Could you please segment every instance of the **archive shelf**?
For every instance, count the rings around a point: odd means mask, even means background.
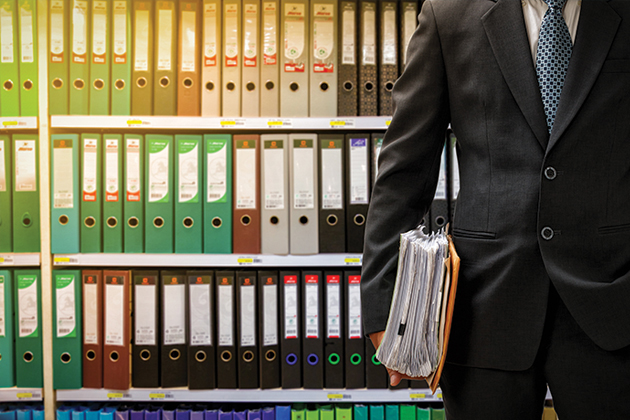
[[[18,388],[14,387],[12,388],[6,388],[0,389],[0,402],[22,402],[43,401],[43,394],[42,389],[38,388]]]
[[[38,130],[38,117],[0,117],[0,131],[5,130],[13,131],[22,130]]]
[[[0,268],[5,267],[36,267],[40,266],[40,253],[0,253]]]

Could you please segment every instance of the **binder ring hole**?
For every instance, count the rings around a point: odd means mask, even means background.
[[[159,81],[160,86],[164,88],[168,87],[170,84],[170,80],[167,76],[163,76]]]
[[[328,83],[326,82],[321,82],[319,86],[321,91],[326,92],[329,88],[330,87]]]
[[[126,85],[125,81],[121,79],[117,79],[114,84],[115,88],[118,90],[122,90],[124,89]]]
[[[327,224],[331,226],[335,226],[338,222],[338,218],[336,215],[332,214],[331,214],[327,216],[326,220]]]
[[[207,82],[205,86],[206,90],[210,91],[214,90],[215,86],[216,85],[212,82]]]
[[[307,356],[307,361],[311,366],[315,366],[317,365],[319,361],[319,357],[315,354],[309,354],[308,358]]]
[[[274,225],[277,225],[279,222],[279,218],[276,216],[272,216],[270,219],[270,223]]]
[[[308,224],[309,220],[308,217],[303,215],[299,218],[299,222],[303,225],[304,225]]]
[[[119,358],[119,355],[117,351],[112,351],[109,356],[109,359],[113,362],[117,362]]]
[[[28,363],[32,362],[34,360],[34,356],[32,352],[28,351],[29,352],[25,352],[23,356],[23,360]]]
[[[9,91],[14,87],[14,83],[10,80],[6,80],[3,84],[3,86],[4,90]]]
[[[336,353],[333,353],[329,355],[328,360],[331,365],[337,365],[341,360],[340,356]]]
[[[286,358],[286,362],[291,366],[295,365],[297,363],[298,359],[297,355],[293,354],[295,353],[290,353]]]
[[[93,350],[88,350],[86,353],[86,359],[90,361],[94,361],[96,358],[96,352]]]
[[[385,83],[384,87],[386,92],[392,92],[392,91],[394,87],[394,82],[390,81],[389,81]]]
[[[235,83],[230,81],[226,85],[226,89],[229,91],[234,91],[236,87]]]
[[[163,218],[161,217],[156,217],[153,221],[154,226],[157,228],[161,228],[163,227],[165,222]]]
[[[30,91],[33,87],[34,85],[32,81],[31,80],[27,80],[23,83],[23,87],[26,91]]]
[[[228,362],[232,359],[232,354],[230,351],[226,350],[222,352],[220,356],[222,361],[227,363]]]
[[[343,89],[348,92],[352,91],[354,88],[354,84],[350,81],[345,81],[343,85]]]
[[[82,90],[85,86],[85,82],[81,79],[75,79],[73,83],[74,88],[78,90]]]
[[[139,223],[139,219],[136,217],[130,217],[128,220],[128,225],[130,228],[134,228],[138,227]]]
[[[190,78],[186,78],[183,80],[183,84],[185,88],[191,88],[193,85],[194,84],[192,79]]]
[[[62,79],[58,78],[56,78],[52,81],[52,85],[54,89],[60,89],[62,88],[64,84]]]
[[[85,217],[84,223],[86,227],[91,228],[95,226],[96,222],[94,217],[90,216],[86,218]]]
[[[435,222],[438,227],[441,227],[445,225],[446,221],[445,217],[443,216],[438,216],[435,218]]]
[[[364,85],[364,87],[367,92],[371,92],[374,88],[374,84],[373,83],[368,81]]]
[[[141,77],[137,79],[136,82],[137,87],[142,88],[146,87],[147,83],[147,79],[145,77]]]
[[[107,219],[107,226],[111,228],[115,228],[116,227],[118,223],[117,218],[112,216]]]
[[[22,225],[25,227],[30,227],[32,224],[32,219],[30,215],[28,213],[24,215],[22,219]]]
[[[204,362],[206,360],[207,356],[205,352],[203,351],[198,351],[195,355],[195,360],[200,363]]]
[[[143,349],[140,353],[140,359],[143,361],[147,361],[151,359],[151,353],[149,350],[145,349]]]
[[[103,89],[105,85],[104,81],[101,79],[95,79],[93,83],[93,87],[97,90],[99,90],[99,91]]]
[[[69,219],[67,215],[61,215],[59,218],[59,223],[62,225],[66,225],[69,221]]]
[[[371,359],[372,363],[377,366],[382,364],[381,363],[376,357],[376,354],[374,354]]]
[[[273,90],[275,87],[275,85],[273,81],[267,81],[265,84],[265,88],[268,90]]]
[[[361,363],[362,357],[358,353],[354,353],[351,357],[350,360],[353,365],[357,365]]]
[[[244,226],[248,226],[251,222],[251,217],[247,215],[245,215],[241,217],[241,222]]]
[[[187,217],[183,219],[183,224],[185,228],[190,228],[193,226],[194,222],[194,221],[191,217]]]
[[[365,216],[361,214],[356,214],[353,219],[355,224],[358,226],[360,226],[364,224],[365,222]]]
[[[268,350],[265,354],[265,359],[269,362],[271,362],[276,359],[277,355],[276,351],[272,350]]]
[[[60,357],[62,363],[67,364],[71,361],[71,356],[70,354],[66,352],[67,353],[63,353]]]
[[[290,90],[293,92],[295,92],[299,90],[299,84],[295,82],[292,82],[289,86]]]
[[[2,354],[0,354],[0,362],[2,359]]]
[[[243,353],[243,360],[248,363],[252,362],[254,359],[254,353],[251,351],[247,351]]]
[[[248,91],[254,91],[256,88],[256,84],[253,82],[248,82],[246,85],[247,92]]]
[[[172,349],[169,353],[169,358],[174,361],[179,360],[181,356],[181,352],[177,349]]]
[[[211,223],[214,228],[218,228],[222,226],[222,220],[220,217],[217,217],[213,218]]]

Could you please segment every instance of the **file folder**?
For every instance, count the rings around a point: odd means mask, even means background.
[[[280,117],[307,117],[309,113],[309,70],[311,52],[309,46],[309,24],[310,20],[309,7],[310,2],[306,0],[282,0],[282,15],[281,26],[283,30],[283,42],[284,48],[281,56],[280,95]]]
[[[310,46],[313,64],[309,69],[310,73],[310,117],[337,117],[337,86],[338,76],[337,57],[338,39],[337,34],[338,22],[337,18],[338,12],[338,0],[319,0],[312,3],[312,11],[310,37]]]
[[[161,365],[160,369],[161,375],[160,385],[165,388],[174,387],[186,387],[188,383],[188,362],[187,327],[188,305],[186,278],[184,272],[166,271],[161,271],[161,318],[162,332],[160,356]]]
[[[243,0],[242,15],[242,49],[243,53],[242,76],[241,115],[244,117],[260,117],[260,73],[261,69],[260,56],[260,0]]]
[[[15,327],[15,364],[16,386],[20,388],[43,388],[42,327],[40,270],[15,270],[13,273],[14,277]]]
[[[0,135],[0,237],[5,238],[0,244],[0,252],[12,252],[13,248],[13,232],[12,209],[13,205],[12,200],[12,159],[12,150],[10,138],[6,135]]]
[[[112,4],[112,30],[111,53],[111,115],[117,115],[126,116],[131,114],[131,92],[132,32],[131,20],[132,0],[114,0]]]
[[[69,32],[71,33],[70,37],[71,57],[69,67],[69,78],[72,85],[69,89],[69,115],[87,115],[89,112],[89,97],[90,89],[89,85],[90,79],[89,74],[90,66],[88,61],[91,41],[89,35],[91,31],[90,25],[91,21],[91,12],[88,0],[70,0],[71,4]]]
[[[217,335],[218,339],[217,348],[217,362],[216,366],[217,374],[217,388],[224,389],[234,389],[238,387],[236,344],[236,315],[235,300],[236,296],[235,283],[235,271],[215,271],[216,295],[217,319]]]
[[[201,93],[200,84],[200,51],[201,30],[200,26],[202,11],[200,0],[180,0],[179,7],[179,41],[178,62],[177,115],[194,116],[200,115],[200,97]]]
[[[82,387],[82,298],[82,281],[81,270],[52,270],[54,290],[53,298],[53,389],[78,389]]]
[[[111,1],[101,0],[92,0],[91,5],[91,20],[90,43],[91,45],[89,57],[90,63],[90,78],[89,115],[110,115],[110,88],[111,46],[111,36],[110,32],[112,27],[111,20]]]
[[[358,46],[357,33],[358,25],[358,7],[357,0],[340,0],[339,5],[339,39],[338,64],[339,68],[338,73],[338,115],[343,116],[354,116],[358,115],[358,73],[357,68],[358,58],[358,54],[357,50]]]
[[[280,114],[280,94],[279,73],[280,67],[278,53],[280,46],[280,35],[282,32],[280,25],[280,0],[262,1],[262,20],[261,24],[262,36],[261,68],[260,87],[260,117],[278,117]]]
[[[261,253],[266,254],[272,254],[285,255],[289,253],[289,156],[288,134],[267,134],[260,137],[262,147],[261,168],[261,198],[263,202],[261,208]]]
[[[234,135],[234,206],[233,217],[234,221],[233,228],[233,253],[244,254],[259,254],[261,250],[260,190],[260,174],[258,169],[260,165],[259,140],[259,135],[246,135]]]
[[[431,216],[430,221],[430,229],[435,232],[444,227],[445,227],[448,222],[449,207],[447,191],[447,159],[448,149],[445,147],[442,152],[438,182],[434,199],[431,206],[430,212]]]
[[[222,46],[222,87],[221,96],[222,106],[221,115],[225,117],[237,117],[241,115],[241,78],[243,54],[241,49],[242,39],[242,24],[241,20],[242,0],[223,0],[223,20],[222,25],[223,29]]]
[[[400,47],[399,53],[400,69],[401,74],[407,63],[407,47],[410,39],[417,27],[418,23],[418,1],[403,0],[400,5],[401,11],[400,36],[399,35]]]
[[[124,134],[124,184],[123,221],[124,229],[123,233],[124,253],[140,253],[144,252],[144,199],[143,195],[144,181],[143,177],[144,173],[144,162],[143,135]]]
[[[290,169],[291,178],[290,187],[291,191],[290,210],[290,254],[315,254],[319,252],[318,223],[318,167],[317,134],[289,134]]]
[[[257,284],[257,273],[254,271],[242,271],[237,273],[236,277],[237,287],[237,318],[238,322],[237,326],[238,336],[237,348],[238,352],[238,360],[237,364],[239,389],[252,389],[259,388],[259,366],[257,340],[256,292]]]
[[[365,388],[365,347],[362,327],[361,304],[361,296],[360,287],[361,275],[360,271],[349,270],[344,273],[345,281],[345,309],[347,330],[345,336],[345,350],[346,388],[350,389]]]
[[[364,232],[370,193],[369,186],[370,181],[369,162],[370,164],[368,142],[370,138],[370,134],[347,134],[346,139],[347,152],[346,157],[346,212],[347,252],[354,253],[361,253],[363,249]]]
[[[324,386],[324,363],[323,300],[324,282],[321,271],[304,270],[301,277],[303,321],[302,350],[303,370],[303,387],[306,389],[322,389]]]
[[[102,139],[100,134],[81,134],[81,193],[80,212],[82,221],[80,231],[80,248],[82,253],[97,253],[102,252],[102,192],[101,188],[102,182],[101,166],[102,154],[101,143]]]
[[[151,388],[160,386],[159,325],[159,311],[160,297],[158,285],[159,281],[159,271],[133,271],[133,300],[134,324],[133,329],[134,333],[132,351],[132,384],[134,388]]]
[[[282,271],[279,273],[280,291],[280,325],[281,343],[280,347],[281,351],[281,385],[283,389],[301,388],[302,384],[301,353],[300,319],[300,296],[299,285],[300,271]]]
[[[173,135],[165,135],[147,134],[145,138],[146,150],[146,189],[145,222],[145,253],[173,253],[174,230],[173,225],[173,198],[174,194],[173,181]]]
[[[83,370],[83,387],[99,389],[103,387],[103,274],[101,270],[83,270],[82,275],[83,323]]]
[[[214,271],[189,271],[186,274],[188,283],[189,325],[188,378],[189,389],[212,389],[216,387],[215,350],[214,326],[215,316],[214,283]]]
[[[365,340],[365,352],[366,374],[366,387],[369,389],[388,389],[389,376],[385,367],[377,359],[375,355],[376,351],[371,341],[372,340]]]
[[[133,16],[133,61],[131,95],[131,115],[153,115],[154,95],[153,97],[154,79],[153,71],[154,61],[154,20],[155,2],[152,0],[132,0]]]
[[[52,115],[67,115],[69,112],[69,73],[68,75],[70,58],[69,51],[69,41],[70,29],[69,20],[70,0],[50,0],[49,5],[49,53],[48,68],[49,86],[48,90],[49,100],[49,113]]]
[[[103,195],[103,252],[108,253],[119,253],[123,252],[123,199],[121,192],[123,188],[123,136],[118,134],[103,134]]]
[[[202,166],[203,144],[201,135],[175,135],[175,188],[175,253],[203,253],[203,232],[202,219],[203,211],[202,190]]]
[[[380,34],[379,39],[379,115],[391,116],[393,114],[392,97],[392,92],[394,84],[398,77],[398,65],[399,61],[398,44],[398,1],[381,1],[379,5]]]
[[[7,388],[15,386],[15,355],[14,342],[15,338],[13,294],[14,284],[11,270],[0,270],[0,388]]]
[[[104,305],[103,309],[104,327],[104,339],[103,343],[104,363],[103,387],[112,390],[124,390],[129,389],[131,381],[130,350],[130,334],[131,304],[129,292],[130,288],[130,271],[115,271],[105,270],[103,274],[104,280]]]
[[[377,66],[377,4],[376,0],[359,0],[360,13],[359,22],[360,26],[359,35],[359,65],[358,69],[359,89],[358,95],[359,111],[359,116],[375,116],[378,112]]]
[[[16,0],[4,0],[0,2],[0,10],[2,14],[2,19],[0,22],[0,28],[2,35],[2,54],[0,62],[0,81],[1,85],[0,92],[0,117],[15,117],[20,116],[20,90],[19,85],[20,81],[19,66],[20,65],[19,52],[18,19],[19,13]]]
[[[232,253],[232,207],[233,203],[232,166],[232,136],[228,134],[205,134],[203,140],[204,150],[203,165],[204,193],[205,197],[203,203],[203,237],[204,253]]]
[[[156,13],[155,18],[156,26],[155,39],[154,86],[154,115],[177,115],[177,38],[177,10],[175,1],[155,1]]]
[[[12,214],[13,224],[13,252],[40,252],[40,217],[39,184],[39,157],[38,136],[30,134],[13,134],[12,139],[13,170],[12,174],[13,182],[13,210]]]
[[[260,363],[260,389],[271,389],[280,387],[280,358],[279,335],[278,284],[278,273],[274,271],[259,271],[258,274],[259,329]],[[264,411],[263,412],[263,420],[267,420]]]
[[[51,200],[52,204],[51,213],[51,250],[52,254],[63,253],[78,253],[80,249],[80,226],[79,203],[80,197],[79,188],[79,151],[80,147],[79,136],[75,134],[52,134],[51,139],[52,152],[51,157]]]
[[[202,33],[203,41],[202,45],[203,51],[202,75],[201,98],[201,115],[207,117],[217,117],[221,116],[221,91],[222,87],[221,78],[221,74],[222,66],[220,62],[222,55],[222,4],[221,0],[203,0],[203,16]]]
[[[344,165],[345,161],[344,156],[344,134],[324,134],[319,136],[319,205],[319,253],[342,253],[346,251],[346,231]]]
[[[34,117],[38,116],[39,95],[38,90],[39,83],[38,76],[38,53],[37,8],[37,0],[18,0],[19,17],[18,21],[19,33],[19,63],[20,85],[20,116],[25,117]]]
[[[325,307],[324,352],[324,376],[325,380],[324,385],[325,388],[335,388],[339,389],[344,388],[345,379],[344,358],[344,321],[345,316],[343,302],[344,281],[343,272],[335,270],[336,271],[324,271],[323,278],[325,290],[325,299],[324,303]]]

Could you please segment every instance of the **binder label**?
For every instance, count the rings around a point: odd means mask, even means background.
[[[257,4],[244,4],[244,11],[243,34],[243,47],[244,61],[243,65],[246,67],[257,67],[258,35],[258,11]]]
[[[328,275],[326,281],[327,279],[327,338],[340,338],[340,321],[341,317],[340,304],[340,275]]]
[[[135,36],[134,59],[134,71],[148,71],[149,34],[150,17],[148,10],[135,10]]]
[[[374,143],[373,146],[373,160],[374,176],[374,180],[376,180],[378,176],[378,158],[380,154],[382,147],[383,142],[383,138],[377,138]]]
[[[37,276],[33,275],[18,275],[18,279],[17,283],[18,289],[18,302],[16,302],[18,307],[18,334],[20,338],[27,337],[35,338],[38,337],[38,315],[39,305],[37,291]]]
[[[28,140],[24,141],[20,140],[15,143],[16,147],[15,154],[15,192],[32,192],[37,191],[36,163],[35,140]]]
[[[140,200],[141,183],[140,162],[140,139],[127,139],[126,154],[126,194],[128,202],[139,202]]]
[[[350,4],[342,13],[342,64],[347,65],[356,65],[356,31],[355,27],[356,23],[356,13]]]
[[[218,300],[219,304],[218,311],[219,324],[218,328],[219,342],[219,346],[233,346],[233,288],[232,284],[233,280],[229,278],[222,278],[221,283],[218,287]]]
[[[185,329],[186,325],[185,300],[185,285],[180,283],[177,277],[173,277],[172,279],[168,280],[164,287],[163,308],[163,323],[164,345],[181,345],[186,344]]]
[[[292,181],[293,187],[294,209],[313,209],[315,196],[314,161],[313,139],[304,139],[306,140],[295,139],[293,146],[293,177]]]
[[[267,210],[280,210],[285,208],[284,200],[285,186],[285,169],[284,148],[283,140],[265,140],[264,145],[264,183],[264,208]]]
[[[205,279],[202,277],[196,277],[196,282],[194,285],[191,281],[189,288],[190,298],[190,346],[212,346],[212,333],[211,329],[212,321],[212,311],[213,311],[210,292],[209,278]]]
[[[314,59],[318,61],[314,63],[314,73],[334,73],[334,63],[327,62],[333,53],[335,41],[334,40],[334,7],[330,4],[316,4],[313,5],[314,16],[313,23],[313,49]]]
[[[239,16],[237,4],[225,4],[225,13],[224,18],[225,24],[225,28],[224,32],[225,36],[225,67],[238,67],[238,53],[239,49],[238,40],[238,24]]]
[[[104,325],[105,345],[124,346],[124,328],[125,308],[129,306],[124,301],[124,279],[121,277],[111,276],[107,276],[105,280],[105,321]]]
[[[97,176],[98,144],[96,139],[88,139],[84,139],[83,168],[83,201],[88,202],[97,202]]]
[[[179,203],[199,203],[199,182],[198,163],[199,155],[198,148],[199,142],[195,140],[179,140],[178,145],[179,183]]]
[[[277,7],[276,2],[263,2],[263,65],[277,65],[277,29],[278,25],[277,18]]]
[[[368,194],[368,142],[367,138],[351,138],[350,143],[350,204],[367,204],[369,199]]]
[[[284,303],[285,313],[284,311],[285,319],[285,339],[298,339],[298,330],[299,326],[298,321],[298,293],[297,276],[293,275],[284,277]]]
[[[207,67],[217,66],[218,36],[217,31],[217,5],[214,3],[208,3],[204,5],[204,65]]]
[[[173,21],[173,11],[169,8],[159,8],[158,13],[158,29],[157,68],[158,71],[170,71],[172,67],[172,55]],[[163,7],[169,7],[169,2],[158,2]]]
[[[383,13],[383,31],[382,38],[383,44],[381,54],[382,52],[382,62],[386,65],[397,65],[397,42],[396,13],[395,6],[389,3],[382,7],[386,8]]]
[[[53,175],[53,208],[57,209],[66,208],[73,208],[74,200],[74,183],[73,146],[73,142],[70,138],[69,140],[53,140],[53,160],[54,164]],[[0,191],[2,190],[0,184]]]
[[[106,188],[105,195],[106,193],[105,202],[119,202],[119,144],[117,139],[105,139],[105,176]]]
[[[306,284],[305,286],[306,318],[306,338],[319,338],[319,327],[318,323],[319,309],[319,294],[318,275],[306,275],[305,280]]]
[[[348,277],[348,306],[349,310],[348,327],[349,339],[358,339],[362,337],[361,307],[360,277],[359,275]]]
[[[446,187],[447,182],[446,165],[446,149],[444,149],[442,153],[441,160],[439,176],[435,196],[435,200],[446,200],[447,196]]]
[[[412,35],[415,31],[417,26],[417,11],[412,3],[408,3],[404,13],[403,34],[404,37],[403,42],[403,65],[407,65],[407,48]]]
[[[362,65],[376,65],[376,13],[372,4],[368,3],[363,3],[364,8],[362,12],[363,18],[363,25],[361,29],[362,38]]]
[[[93,64],[106,64],[107,32],[107,2],[94,0],[93,5],[93,26],[92,30],[93,35],[92,44],[93,59],[92,60]]]
[[[225,140],[221,141],[215,140],[207,140],[207,202],[227,202],[227,143]]]
[[[305,72],[305,62],[298,61],[302,56],[306,42],[305,6],[305,4],[285,3],[285,19],[284,32],[285,48],[284,52],[285,56],[290,62],[285,63],[284,72]]]
[[[256,185],[256,173],[257,171],[255,141],[253,140],[237,140],[236,159],[236,209],[255,209],[257,196]],[[238,147],[240,142],[242,148]]]
[[[84,323],[83,340],[84,344],[98,344],[99,342],[98,302],[98,286],[96,277],[91,275],[84,276],[83,293],[83,305]]]
[[[135,330],[134,340],[136,345],[141,345],[152,346],[157,344],[156,334],[157,316],[156,281],[155,277],[150,276],[141,278],[140,280],[136,279],[134,287],[134,311],[137,316],[134,316]]]
[[[6,174],[5,159],[5,144],[3,140],[0,140],[0,192],[3,192],[7,190]]]
[[[5,337],[6,334],[5,319],[5,276],[0,274],[0,337]]]
[[[329,140],[327,145],[322,145],[321,156],[322,196],[322,209],[343,209],[343,175],[342,171],[343,159],[341,145],[341,140]]]
[[[277,285],[273,277],[268,277],[265,281],[263,288],[263,346],[272,346],[278,344],[278,318]]]
[[[149,191],[148,191],[150,203],[158,202],[169,203],[169,181],[168,177],[169,171],[169,142],[160,140],[151,140],[148,145],[149,149]]]
[[[14,41],[13,36],[14,32],[13,27],[13,11],[8,3],[0,7],[0,63],[14,63]]]
[[[74,0],[72,24],[72,63],[87,64],[87,16],[88,8],[86,0]]]
[[[127,1],[113,1],[113,64],[127,64]]]
[[[196,72],[196,56],[195,52],[196,46],[196,10],[184,10],[181,15],[182,35],[181,55],[182,59],[181,64],[181,71],[186,72]],[[195,6],[191,3],[186,3],[186,7],[189,9]]]
[[[241,311],[240,315],[241,325],[241,346],[256,346],[256,341],[255,314],[256,310],[255,299],[255,286],[250,278],[243,278],[240,287],[240,297]]]
[[[21,63],[33,63],[34,61],[33,27],[33,12],[31,4],[27,2],[23,2],[20,7],[20,27]]]
[[[60,274],[55,275],[56,307],[56,315],[57,329],[56,334],[57,338],[73,338],[77,336],[76,329],[75,296],[75,279],[74,275]]]

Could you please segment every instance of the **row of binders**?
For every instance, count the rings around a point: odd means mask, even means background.
[[[369,115],[392,115],[391,94],[394,83],[405,64],[407,44],[417,25],[419,0],[184,0],[157,1],[151,0],[50,0],[49,7],[49,104],[51,114],[78,115],[163,115],[250,117],[319,117]]]
[[[38,115],[38,49],[37,0],[0,0],[0,117],[34,117]]]
[[[44,407],[39,404],[35,405],[15,404],[0,404],[0,420],[44,420],[45,416]]]

